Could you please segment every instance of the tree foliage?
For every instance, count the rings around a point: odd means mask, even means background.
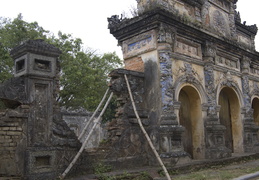
[[[23,21],[23,17],[20,13],[14,20],[7,18],[0,17],[0,82],[2,82],[7,79],[11,77],[13,72],[13,61],[11,57],[10,56],[10,50],[16,46],[20,45],[21,43],[26,41],[30,39],[46,39],[49,34],[49,31],[44,30],[43,28],[39,26],[37,22],[30,23]]]
[[[60,81],[60,86],[61,88],[58,100],[62,106],[75,108],[82,107],[92,111],[98,104],[104,93],[107,88],[107,76],[110,71],[122,65],[121,61],[115,53],[111,53],[97,54],[94,50],[88,49],[84,49],[82,40],[78,38],[74,38],[71,34],[65,34],[61,32],[58,33],[57,37],[48,31],[39,26],[37,22],[28,23],[24,21],[20,13],[18,17],[12,20],[10,19],[0,17],[0,83],[12,76],[13,70],[13,61],[9,54],[11,49],[30,39],[43,39],[59,48],[62,52],[59,60],[61,68]]]

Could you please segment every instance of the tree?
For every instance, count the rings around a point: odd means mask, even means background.
[[[82,47],[83,44],[80,38],[74,39],[71,35],[63,34],[60,31],[58,34],[58,38],[49,39],[49,42],[60,48],[62,52],[60,59],[61,69],[62,67],[60,82],[62,90],[60,92],[59,101],[62,106],[75,108],[82,107],[86,108],[88,110],[94,110],[97,106],[107,88],[108,73],[112,70],[122,65],[120,58],[114,53],[105,53],[101,55],[96,54],[94,50],[89,49],[84,51]]]
[[[24,21],[21,14],[13,20],[0,17],[0,83],[12,76],[13,70],[13,61],[9,54],[11,49],[25,41],[32,39],[43,39],[59,48],[62,52],[60,59],[61,72],[60,75],[60,86],[61,88],[58,100],[62,106],[75,108],[82,107],[92,111],[95,108],[102,97],[107,87],[107,74],[113,69],[122,65],[121,61],[115,53],[106,53],[99,56],[94,50],[88,49],[83,49],[83,41],[79,38],[73,38],[72,35],[59,32],[57,37],[52,34],[48,31],[39,26],[37,22],[29,23]]]
[[[0,83],[7,79],[8,79],[12,76],[13,70],[13,61],[11,57],[10,56],[10,50],[24,42],[30,39],[46,39],[49,34],[49,31],[44,30],[43,28],[39,26],[37,22],[29,23],[25,22],[22,18],[23,18],[21,14],[19,14],[12,22],[11,19],[7,18],[0,17]]]

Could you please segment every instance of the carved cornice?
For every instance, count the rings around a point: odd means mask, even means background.
[[[236,19],[236,26],[237,30],[242,32],[250,36],[255,36],[257,34],[258,30],[258,28],[256,24],[252,25],[246,25],[244,21],[243,25],[241,22],[240,23],[238,19]]]
[[[13,58],[16,58],[23,55],[24,54],[29,52],[38,54],[51,56],[53,57],[57,57],[62,53],[60,49],[55,47],[56,46],[47,43],[43,40],[42,39],[38,39],[36,40],[29,40],[11,50],[11,52],[10,53]]]
[[[197,7],[201,7],[205,2],[205,0],[182,0],[182,1],[187,3],[193,6]]]
[[[4,101],[5,105],[10,108],[13,108],[21,104],[27,103],[27,98],[25,90],[26,90],[25,85],[25,78],[23,77],[15,77],[17,78],[12,78],[2,84],[0,84],[0,99]]]
[[[161,23],[169,26],[176,30],[176,34],[183,36],[189,36],[189,38],[193,39],[197,42],[202,42],[210,41],[214,43],[217,47],[221,47],[221,49],[227,49],[231,53],[236,53],[234,54],[239,55],[247,53],[246,48],[241,44],[234,39],[222,38],[213,33],[207,32],[207,30],[201,28],[190,23],[189,24],[183,21],[180,16],[178,16],[171,12],[169,12],[160,8],[158,8],[151,11],[147,12],[140,16],[130,19],[121,20],[119,23],[112,27],[110,27],[110,31],[113,36],[118,40],[119,44],[128,39],[132,37],[148,31],[156,29],[158,31],[160,27]],[[251,59],[258,59],[259,55],[254,52],[249,52],[249,56],[255,56]],[[241,28],[242,25],[239,27],[248,33],[249,36],[254,34],[248,30]]]

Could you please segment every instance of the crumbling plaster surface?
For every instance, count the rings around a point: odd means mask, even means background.
[[[140,16],[127,20],[120,20],[115,24],[109,26],[111,32],[124,48],[132,45],[131,41],[142,45],[135,49],[131,49],[130,56],[135,56],[142,60],[144,65],[145,85],[147,105],[151,105],[149,111],[153,115],[148,117],[151,122],[157,122],[157,126],[169,128],[167,132],[162,135],[160,149],[164,152],[176,151],[181,145],[181,137],[179,141],[180,146],[176,146],[176,135],[169,133],[169,129],[173,126],[172,133],[178,129],[179,134],[184,133],[181,128],[179,113],[183,103],[179,100],[179,94],[184,91],[191,97],[197,94],[200,100],[200,108],[192,108],[192,115],[204,126],[203,130],[198,127],[203,133],[192,133],[197,137],[193,143],[203,148],[202,154],[199,158],[219,158],[231,156],[231,152],[252,152],[257,151],[258,141],[257,134],[258,128],[253,119],[252,99],[258,95],[258,66],[256,62],[259,58],[254,47],[254,37],[258,31],[255,25],[249,26],[241,23],[240,14],[235,11],[236,1],[213,0],[202,1],[198,0],[193,1],[189,0],[149,1],[139,0],[138,5]],[[229,87],[229,92],[236,95],[227,97],[232,104],[229,113],[233,115],[231,120],[233,133],[228,135],[234,138],[233,148],[227,148],[225,142],[225,132],[231,130],[222,123],[219,116],[222,112],[222,108],[219,103],[220,93]],[[143,41],[143,36],[150,37],[150,41]],[[125,58],[130,54],[124,51]],[[191,87],[193,91],[188,91],[187,87]],[[131,58],[125,60],[129,63]]]

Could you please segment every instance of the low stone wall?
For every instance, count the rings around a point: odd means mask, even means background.
[[[21,111],[27,110],[25,109],[27,108],[24,109],[19,111],[15,111],[11,110],[3,112],[0,112],[0,177],[7,176],[21,176],[22,173],[23,175],[24,169],[24,154],[23,152],[25,148],[26,144],[26,139],[25,134],[26,130],[25,125],[27,121],[27,114]]]
[[[67,124],[70,129],[73,130],[77,137],[80,135],[86,125],[89,121],[93,113],[91,112],[89,112],[83,109],[72,110],[66,109],[62,109],[61,115],[62,113],[62,118]],[[103,124],[97,124],[86,146],[86,149],[96,148],[98,147],[100,142],[104,139],[106,139],[106,134],[107,134]],[[95,122],[91,121],[88,126],[84,135],[81,141],[82,144],[84,141],[92,128]]]

